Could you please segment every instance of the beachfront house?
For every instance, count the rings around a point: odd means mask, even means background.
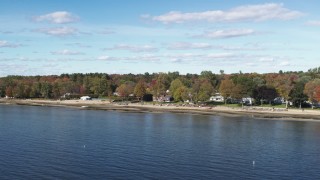
[[[245,97],[247,98],[242,98],[242,103],[246,105],[252,105],[254,100],[252,99],[254,98],[249,97]]]
[[[222,94],[218,93],[215,93],[215,95],[210,97],[210,101],[217,102],[224,102],[224,97],[220,95]]]
[[[79,99],[84,100],[91,100],[93,99],[89,96],[83,96]]]

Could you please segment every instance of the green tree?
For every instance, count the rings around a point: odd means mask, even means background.
[[[254,77],[253,80],[253,85],[254,83],[253,87],[256,89],[258,87],[266,86],[266,84],[265,80],[261,77]]]
[[[100,85],[99,84],[100,88],[100,91],[99,89],[100,95],[104,96],[108,96],[110,94],[110,90],[108,82],[107,77],[108,76],[104,75],[100,78],[100,83],[99,81]]]
[[[35,98],[37,98],[41,96],[41,84],[40,82],[37,82],[33,83],[33,84],[31,88],[30,97]]]
[[[258,81],[254,81],[255,74],[244,74],[240,73],[240,74],[235,75],[231,77],[231,78],[235,85],[241,85],[242,89],[243,87],[244,94],[243,96],[251,97],[253,92],[256,87],[256,84],[254,83],[259,83]]]
[[[172,81],[176,79],[180,76],[178,71],[173,71],[175,72],[168,72],[168,77],[170,81]]]
[[[5,95],[5,89],[6,87],[4,81],[0,79],[0,97],[4,97]]]
[[[83,80],[83,86],[85,95],[86,94],[91,94],[90,87],[90,81],[89,76],[85,76]]]
[[[107,77],[104,75],[100,76],[102,77],[96,76],[91,79],[91,85],[90,90],[95,94],[101,96],[105,96],[110,94],[111,93],[111,89],[108,83]],[[85,77],[85,81],[87,81]],[[87,84],[84,85],[87,86]],[[89,82],[85,82],[87,83]]]
[[[169,89],[171,94],[174,95],[175,91],[179,88],[184,86],[182,82],[178,79],[176,79],[172,81]]]
[[[275,99],[278,95],[275,88],[271,87],[263,86],[259,87],[258,87],[254,90],[253,97],[256,101],[256,103],[261,103],[262,100],[267,100],[271,105],[271,101]]]
[[[209,81],[212,85],[214,88],[217,84],[217,79],[216,75],[211,72],[213,71],[202,71],[200,74],[200,78],[206,79],[209,80]]]
[[[48,82],[44,82],[42,83],[41,84],[41,92],[40,92],[42,96],[42,97],[46,98],[50,98],[52,93],[52,85]]]
[[[143,97],[146,93],[146,85],[144,80],[140,80],[136,85],[134,89],[134,93],[142,102]]]
[[[200,86],[198,97],[198,100],[201,101],[208,101],[210,97],[214,91],[214,89],[212,85],[209,81],[205,80],[207,81],[203,81]]]
[[[302,103],[308,99],[308,97],[303,93],[305,84],[303,82],[299,82],[295,84],[295,85],[289,94],[289,100],[291,100],[295,106],[300,108],[302,107]]]
[[[54,98],[58,98],[62,95],[61,92],[61,87],[59,83],[60,82],[54,82],[52,88],[52,94]]]
[[[188,88],[184,86],[180,86],[179,88],[174,91],[173,97],[175,100],[176,101],[184,101],[189,100],[189,96],[190,92]]]
[[[16,98],[24,98],[26,97],[24,93],[24,87],[25,89],[24,84],[20,83],[18,83],[13,89],[13,96]]]
[[[201,83],[199,79],[197,79],[193,82],[191,91],[192,93],[192,101],[196,101],[195,102],[199,101],[198,95],[199,97]]]

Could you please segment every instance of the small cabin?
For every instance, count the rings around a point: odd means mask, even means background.
[[[79,98],[82,100],[91,100],[93,99],[89,96],[83,96]]]
[[[223,95],[222,97],[220,93],[216,93],[215,95],[210,97],[210,101],[217,102],[224,102],[224,98]]]

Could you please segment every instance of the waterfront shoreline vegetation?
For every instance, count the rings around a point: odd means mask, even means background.
[[[211,73],[213,71],[203,71],[199,74],[187,74],[183,75],[178,72],[133,74],[80,73],[43,76],[9,76],[0,78],[0,97],[20,99],[33,99],[37,98],[61,100],[66,99],[78,99],[82,96],[89,96],[95,98],[100,98],[111,101],[129,101],[133,102],[154,101],[164,103],[172,100],[177,103],[184,104],[191,104],[211,106],[216,106],[216,105],[232,107],[244,106],[243,101],[241,104],[241,99],[251,97],[255,101],[250,105],[265,107],[288,108],[288,106],[299,108],[312,108],[317,107],[320,97],[320,75],[319,68],[311,69],[306,72],[285,72],[261,74],[255,73],[243,73],[225,74],[223,70],[220,74]],[[219,92],[224,99],[224,102],[209,102],[210,97]],[[148,100],[143,99],[146,95],[150,95]]]
[[[31,105],[44,106],[61,106],[93,109],[144,112],[172,112],[185,113],[214,114],[221,113],[235,115],[240,115],[270,118],[319,119],[320,115],[317,104],[320,96],[320,73],[317,68],[306,72],[284,72],[263,74],[253,73],[215,74],[210,71],[204,71],[199,74],[191,74],[181,75],[179,72],[134,74],[116,74],[94,73],[84,74],[80,73],[72,74],[66,74],[47,76],[9,76],[0,78],[0,103],[5,104]],[[226,99],[220,102],[210,101],[210,97],[218,93]],[[246,104],[240,99],[250,97],[254,99],[253,104]],[[90,96],[95,100],[89,101],[81,101],[80,96]]]

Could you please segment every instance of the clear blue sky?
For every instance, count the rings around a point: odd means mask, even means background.
[[[0,76],[13,75],[42,75],[81,72],[82,73],[96,72],[113,73],[133,73],[178,71],[183,74],[188,73],[199,73],[204,70],[210,70],[216,73],[223,69],[226,73],[243,72],[256,72],[260,73],[284,71],[298,71],[320,66],[320,16],[319,12],[320,2],[315,0],[304,1],[296,0],[275,1],[251,0],[244,1],[236,0],[225,1],[201,0],[139,1],[119,0],[115,1],[101,0],[82,1],[74,0],[65,1],[61,0],[48,1],[24,0],[0,0]]]

